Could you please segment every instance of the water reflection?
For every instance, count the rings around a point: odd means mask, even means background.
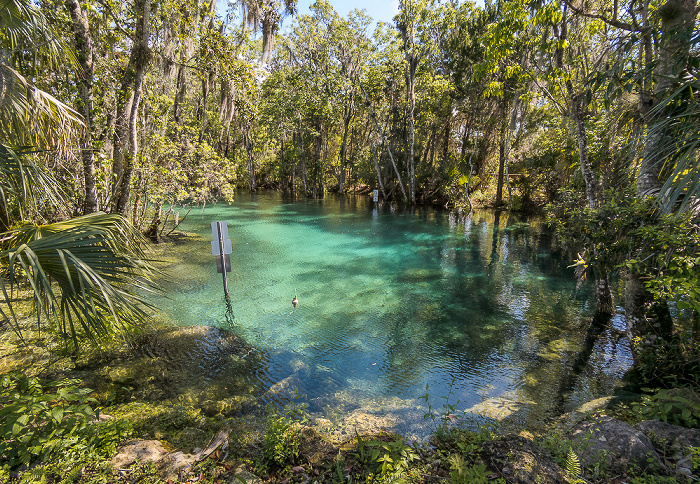
[[[373,204],[368,196],[289,201],[276,194],[239,194],[234,205],[210,207],[181,228],[202,235],[170,269],[168,312],[180,325],[213,325],[232,329],[268,356],[264,372],[251,376],[264,399],[280,401],[288,396],[288,388],[296,388],[312,410],[337,419],[332,408],[360,409],[378,418],[390,416],[401,432],[420,435],[424,402],[418,399],[430,384],[430,405],[439,408],[445,396],[452,392],[460,410],[484,410],[484,401],[523,420],[540,418],[549,411],[609,391],[630,363],[625,341],[614,341],[606,334],[590,350],[590,363],[572,373],[571,369],[586,336],[584,324],[591,315],[591,287],[578,288],[567,263],[551,253],[550,240],[540,220],[491,211],[454,214],[419,207],[409,210]],[[222,316],[220,280],[209,254],[210,221],[227,221],[234,250],[229,285],[232,303],[230,315]],[[293,309],[289,301],[297,288],[300,305]]]

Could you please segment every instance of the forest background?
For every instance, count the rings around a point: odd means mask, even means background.
[[[268,0],[231,2],[227,15],[217,12],[217,2],[137,0],[54,1],[2,0],[0,44],[0,221],[4,303],[1,316],[21,335],[11,289],[24,280],[35,294],[38,321],[43,317],[74,351],[87,341],[144,320],[143,301],[124,285],[151,286],[153,270],[144,260],[138,232],[157,240],[177,207],[232,199],[235,188],[287,190],[302,198],[378,189],[383,200],[408,206],[424,203],[469,210],[474,203],[512,210],[545,209],[562,245],[575,254],[581,276],[596,281],[597,322],[605,322],[614,310],[609,278],[619,281],[639,379],[658,386],[698,385],[700,357],[700,261],[698,213],[700,128],[697,0],[525,1],[470,2],[402,0],[393,24],[380,23],[370,36],[371,18],[357,10],[342,19],[326,0],[314,2],[310,15],[295,15],[295,4]]]

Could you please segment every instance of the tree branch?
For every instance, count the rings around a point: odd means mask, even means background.
[[[571,0],[562,0],[575,14],[583,16],[589,18],[597,19],[602,21],[614,27],[619,28],[623,30],[630,31],[639,31],[632,24],[609,18],[603,15],[588,13],[581,9],[574,6]]]

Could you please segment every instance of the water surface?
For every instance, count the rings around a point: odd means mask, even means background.
[[[354,412],[391,424],[395,430],[411,436],[425,435],[427,403],[438,413],[445,403],[454,404],[457,415],[482,413],[494,418],[509,415],[524,422],[541,417],[556,407],[571,407],[611,391],[630,363],[628,344],[607,331],[597,343],[582,374],[572,374],[570,367],[583,340],[585,327],[593,308],[591,286],[577,283],[568,262],[554,255],[542,220],[486,211],[463,215],[428,209],[398,210],[388,205],[376,206],[366,197],[328,197],[323,200],[292,200],[275,193],[249,194],[241,191],[232,205],[220,204],[192,212],[180,229],[202,235],[171,268],[164,284],[169,300],[156,302],[179,325],[210,325],[232,329],[254,346],[263,365],[253,374],[247,375],[262,400],[283,401],[293,387],[311,412],[334,425]],[[228,277],[234,320],[226,318],[221,275],[217,273],[210,246],[212,221],[226,221],[232,244],[232,271]],[[290,304],[296,288],[299,306]]]

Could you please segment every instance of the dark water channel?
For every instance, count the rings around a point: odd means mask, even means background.
[[[244,367],[249,390],[259,399],[282,403],[294,392],[316,418],[331,429],[384,425],[411,437],[422,437],[429,429],[424,396],[429,385],[428,404],[440,412],[447,396],[458,412],[532,423],[555,410],[567,409],[612,391],[631,362],[627,341],[606,330],[597,341],[586,365],[574,375],[571,369],[585,337],[585,328],[593,308],[592,287],[585,283],[578,288],[569,261],[553,256],[543,220],[487,211],[462,215],[422,208],[404,211],[386,205],[376,207],[367,197],[328,197],[322,200],[290,200],[277,193],[239,194],[232,205],[220,204],[192,212],[180,229],[202,235],[178,254],[163,284],[169,299],[154,301],[180,326],[208,325],[231,329],[253,347],[256,365]],[[226,221],[233,248],[229,283],[234,319],[226,318],[222,282],[211,253],[211,221]],[[198,361],[205,370],[210,363],[204,355]],[[296,288],[299,306],[290,304]],[[612,322],[623,329],[621,319]],[[217,379],[214,370],[206,378]]]

